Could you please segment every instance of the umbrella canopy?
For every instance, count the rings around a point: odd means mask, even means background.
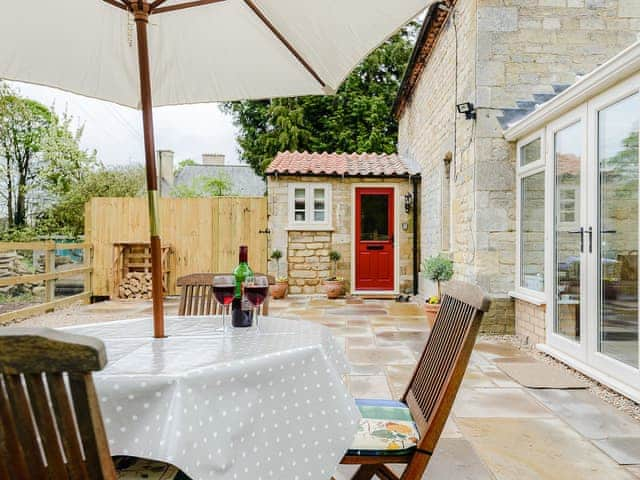
[[[163,337],[160,244],[157,208],[157,181],[154,152],[152,106],[333,93],[356,65],[371,51],[435,0],[21,0],[4,3],[0,23],[0,78],[51,86],[83,95],[142,109],[150,216],[153,281],[155,336]]]

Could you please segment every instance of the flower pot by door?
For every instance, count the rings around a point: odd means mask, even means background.
[[[432,327],[434,326],[435,320],[440,308],[440,304],[433,304],[425,303],[424,305],[424,309],[427,320],[431,328]]]
[[[279,281],[275,283],[277,284],[270,286],[270,290],[272,298],[277,299],[281,299],[285,298],[287,293],[288,287],[288,282],[284,281],[285,282]]]
[[[324,283],[327,295],[327,298],[331,299],[335,299],[343,295],[344,291],[344,282],[335,280],[326,280]]]

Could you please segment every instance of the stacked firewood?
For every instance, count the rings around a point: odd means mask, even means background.
[[[139,272],[128,272],[119,284],[118,291],[118,297],[122,299],[146,299],[151,298],[152,282],[151,273]]]

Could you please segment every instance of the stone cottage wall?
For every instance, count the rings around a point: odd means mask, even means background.
[[[477,163],[476,195],[479,209],[476,217],[477,255],[477,280],[484,288],[501,296],[514,289],[515,268],[516,212],[515,146],[504,141],[502,128],[497,119],[503,108],[515,108],[518,101],[532,101],[535,94],[554,93],[554,85],[572,85],[579,75],[586,74],[634,42],[640,29],[640,2],[625,0],[535,0],[524,2],[517,0],[477,0],[477,71],[476,75],[478,116],[475,142]],[[517,301],[516,333],[530,337],[530,341],[541,342],[544,338],[544,306],[525,306],[527,302]]]
[[[442,251],[442,203],[445,157],[451,152],[453,157],[452,220],[453,235],[449,255],[455,261],[455,278],[477,283],[493,296],[492,309],[483,322],[483,330],[498,333],[508,333],[514,331],[515,315],[514,301],[507,294],[514,289],[515,265],[515,146],[504,141],[502,128],[497,119],[505,108],[515,108],[517,101],[533,100],[533,94],[554,93],[553,85],[574,83],[577,75],[587,73],[635,41],[640,30],[640,2],[626,0],[458,0],[454,10],[442,32],[409,102],[400,119],[398,148],[400,155],[415,159],[423,168],[421,247],[423,258]],[[472,101],[478,109],[476,123],[455,113],[455,104]],[[425,284],[421,289],[426,294],[433,293],[433,285]]]
[[[301,293],[308,294],[323,293],[322,280],[330,276],[332,266],[328,256],[329,251],[336,249],[343,257],[338,264],[337,275],[345,279],[348,292],[351,287],[351,252],[353,240],[352,216],[353,208],[353,184],[373,184],[398,185],[396,212],[399,216],[399,224],[406,223],[409,227],[405,232],[401,227],[396,240],[400,255],[399,271],[400,275],[400,291],[410,292],[413,286],[412,265],[412,216],[404,212],[403,196],[414,189],[408,179],[397,179],[389,178],[381,179],[326,177],[269,176],[267,180],[268,190],[268,208],[270,236],[270,252],[277,248],[283,252],[280,271],[281,275],[288,275],[291,294]],[[293,183],[314,183],[331,183],[332,191],[332,229],[328,231],[312,231],[289,229],[288,220],[288,184]],[[275,264],[272,260],[269,264],[269,273],[276,275]]]

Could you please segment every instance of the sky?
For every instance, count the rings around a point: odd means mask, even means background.
[[[49,107],[53,106],[58,115],[66,111],[74,118],[75,127],[84,124],[84,130],[81,144],[83,148],[91,150],[95,149],[99,160],[106,165],[137,163],[144,163],[144,151],[141,115],[139,111],[107,102],[84,97],[52,88],[16,82],[8,82],[11,87],[19,91],[21,95],[38,101]],[[154,123],[156,150],[174,150],[176,165],[180,160],[191,158],[199,162],[203,153],[225,153],[227,163],[239,164],[238,146],[235,140],[236,132],[230,117],[222,113],[216,103],[154,108]]]

